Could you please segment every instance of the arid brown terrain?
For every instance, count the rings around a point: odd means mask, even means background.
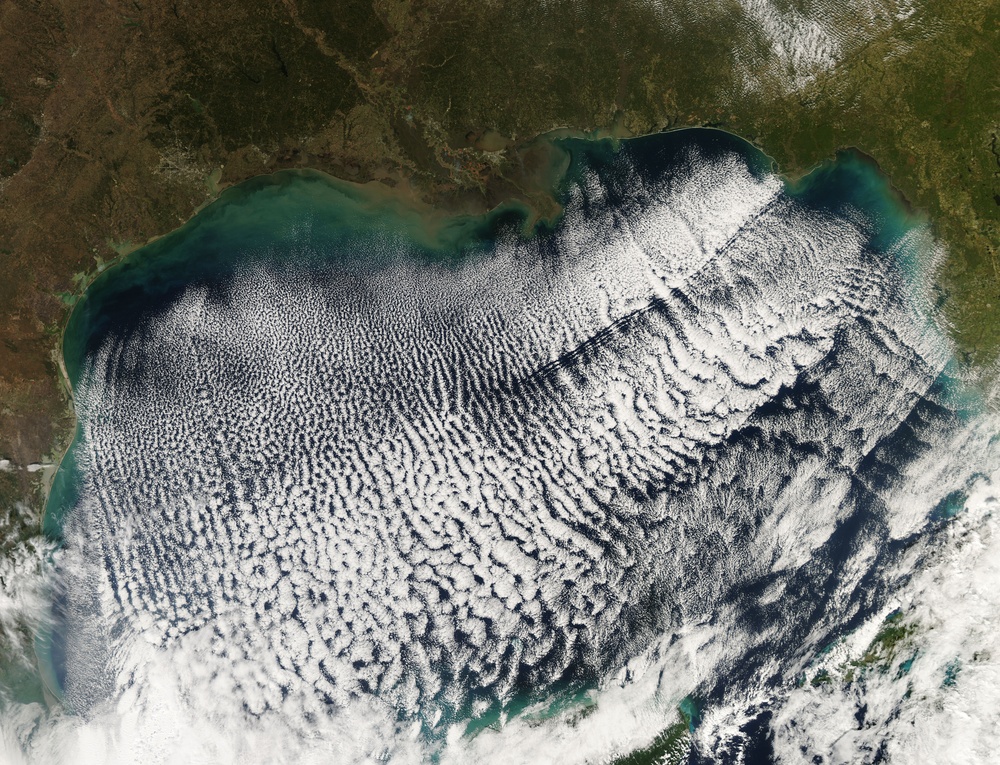
[[[0,507],[12,525],[0,548],[35,530],[49,471],[36,466],[56,463],[72,429],[72,410],[58,370],[61,331],[71,307],[92,276],[117,257],[178,226],[227,185],[284,167],[312,167],[348,180],[403,185],[415,196],[450,211],[481,212],[505,199],[518,198],[547,213],[545,149],[533,139],[556,128],[636,134],[689,125],[715,125],[751,139],[794,176],[845,146],[856,146],[876,159],[915,208],[927,215],[949,252],[940,278],[942,301],[967,362],[987,367],[999,347],[997,246],[1000,239],[1000,5],[994,2],[928,0],[903,20],[874,5],[863,13],[847,3],[819,4],[843,33],[836,61],[793,72],[763,29],[734,2],[722,12],[695,3],[537,2],[482,3],[451,0],[218,1],[160,0],[0,0],[0,432]]]

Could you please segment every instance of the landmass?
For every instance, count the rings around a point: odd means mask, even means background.
[[[3,0],[0,4],[0,495],[1,554],[37,535],[47,483],[73,431],[72,403],[60,372],[62,328],[75,301],[98,272],[127,252],[178,227],[226,187],[282,168],[309,167],[352,181],[383,183],[425,205],[453,212],[482,212],[508,200],[523,203],[544,217],[557,213],[551,193],[552,154],[543,136],[558,130],[624,136],[697,125],[719,127],[753,141],[793,179],[843,147],[854,147],[874,158],[946,248],[938,284],[941,309],[970,376],[991,373],[1000,350],[998,246],[1000,226],[1000,3],[969,0],[855,4],[820,2],[724,3],[506,2],[351,0],[333,5],[312,0],[216,2]]]

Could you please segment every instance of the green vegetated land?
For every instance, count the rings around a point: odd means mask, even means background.
[[[854,146],[875,158],[917,210],[926,213],[949,250],[940,279],[942,301],[964,360],[983,368],[996,358],[1000,343],[997,247],[1000,240],[1000,3],[968,0],[917,0],[909,10],[896,0],[865,3],[775,0],[770,6],[778,25],[756,17],[734,0],[715,3],[659,0],[512,0],[484,3],[467,0],[281,0],[123,2],[5,0],[0,20],[0,252],[6,276],[0,296],[0,455],[20,466],[56,458],[70,426],[53,356],[69,306],[97,265],[115,260],[114,242],[140,243],[171,230],[225,185],[284,167],[312,167],[359,183],[378,179],[444,209],[473,213],[515,198],[551,215],[551,154],[537,137],[558,129],[631,135],[693,125],[714,125],[752,140],[794,177],[843,147]],[[802,39],[779,32],[816,21],[822,31],[814,57],[794,53]],[[5,500],[31,492],[23,470],[3,491]]]
[[[920,630],[919,625],[906,617],[901,611],[895,611],[887,616],[869,645],[862,653],[847,660],[837,666],[823,666],[819,669],[805,673],[799,678],[800,686],[808,682],[812,688],[822,688],[826,686],[847,686],[859,680],[863,680],[868,673],[875,672],[883,674],[894,672],[895,679],[903,678],[909,671],[917,655],[913,642]]]
[[[1000,347],[1000,324],[992,306],[1000,306],[1000,274],[997,263],[1000,224],[1000,2],[929,0],[902,19],[896,3],[775,2],[777,8],[824,20],[840,46],[835,67],[799,64],[797,70],[775,52],[761,27],[734,2],[707,11],[702,3],[524,2],[478,5],[438,4],[446,11],[437,28],[392,41],[406,48],[393,60],[409,62],[400,81],[428,138],[458,147],[471,129],[491,129],[516,141],[560,125],[579,128],[619,128],[633,134],[692,124],[708,124],[728,129],[757,143],[786,173],[799,174],[842,147],[853,146],[874,157],[913,206],[928,215],[949,253],[941,278],[942,298],[965,360],[982,364],[994,360]]]
[[[941,302],[963,360],[974,369],[988,369],[1000,352],[1000,269],[1000,3],[996,0],[876,0],[862,4],[824,0],[773,0],[776,19],[821,22],[828,57],[801,57],[740,3],[655,0],[344,0],[251,0],[127,2],[123,0],[1,0],[0,5],[0,310],[0,459],[11,459],[11,471],[0,473],[0,504],[7,541],[36,534],[44,487],[28,463],[56,461],[73,424],[56,361],[69,307],[94,272],[119,257],[113,242],[140,243],[173,229],[226,185],[285,167],[312,167],[352,181],[382,181],[446,210],[481,211],[510,198],[550,213],[551,154],[537,137],[559,128],[627,135],[695,125],[713,125],[752,140],[794,178],[846,145],[871,155],[920,214],[926,214],[947,250],[939,281]]]
[[[928,214],[935,231],[949,251],[939,280],[945,310],[964,361],[983,366],[994,361],[1000,348],[1000,268],[997,261],[1000,242],[1000,54],[1000,2],[932,2],[910,20],[873,39],[846,58],[835,70],[820,77],[800,95],[774,99],[778,109],[761,120],[755,139],[786,168],[804,167],[817,155],[840,145],[853,144],[875,158],[896,186],[917,209]]]
[[[688,737],[689,732],[687,723],[682,721],[671,726],[662,731],[649,746],[624,756],[614,761],[613,765],[674,765],[683,761],[688,755],[690,748]]]

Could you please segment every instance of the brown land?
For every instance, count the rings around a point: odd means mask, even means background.
[[[0,473],[0,512],[25,534],[33,533],[45,488],[29,464],[57,461],[73,421],[58,369],[59,337],[70,307],[94,272],[133,247],[176,228],[224,186],[284,167],[312,167],[349,180],[405,184],[419,199],[450,210],[481,211],[512,197],[551,212],[543,181],[547,158],[534,137],[558,127],[640,133],[687,125],[713,124],[754,140],[792,174],[808,168],[842,146],[855,145],[875,157],[908,199],[928,214],[951,253],[941,277],[942,293],[958,344],[969,364],[984,366],[996,357],[1000,333],[992,308],[1000,299],[997,259],[1000,189],[1000,6],[995,2],[926,0],[905,23],[874,12],[855,17],[849,3],[820,3],[848,30],[839,64],[796,86],[761,32],[735,3],[712,15],[695,3],[533,2],[482,3],[453,0],[347,0],[343,2],[238,0],[0,0],[0,459],[11,459],[15,470]],[[11,532],[0,549],[18,540]]]

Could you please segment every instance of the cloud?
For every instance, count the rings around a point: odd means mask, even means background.
[[[687,150],[652,161],[630,143],[611,163],[582,172],[557,231],[529,240],[505,233],[488,254],[443,266],[404,250],[385,258],[386,239],[358,235],[347,258],[329,257],[322,267],[246,266],[232,279],[195,283],[167,303],[144,302],[133,323],[112,328],[77,384],[82,491],[65,524],[66,548],[59,564],[68,713],[12,706],[0,724],[8,745],[33,761],[156,762],[424,762],[432,753],[449,762],[598,761],[646,743],[676,720],[675,705],[695,691],[713,703],[700,742],[767,697],[768,687],[847,625],[880,611],[903,576],[901,566],[935,504],[974,464],[948,462],[954,473],[928,484],[926,463],[971,438],[942,375],[951,351],[930,320],[902,255],[872,250],[874,223],[862,210],[808,205],[736,151]],[[309,251],[332,245],[303,225]]]

